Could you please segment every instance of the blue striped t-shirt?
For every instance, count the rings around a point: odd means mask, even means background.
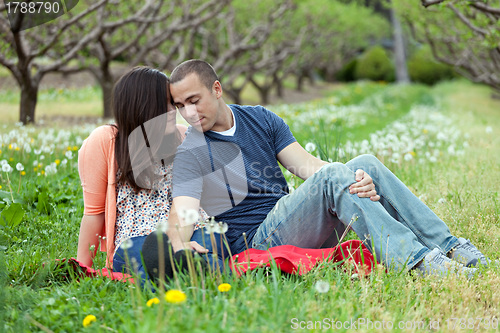
[[[192,127],[188,129],[186,138],[179,147],[174,161],[173,182],[173,197],[186,196],[199,199],[203,209],[218,221],[226,222],[229,228],[226,234],[233,254],[245,250],[245,242],[242,234],[245,232],[249,245],[259,226],[280,198],[288,194],[288,187],[276,157],[281,150],[296,141],[288,126],[279,116],[261,106],[251,106],[229,105],[234,115],[236,130],[233,136],[225,136],[213,131],[199,132]]]

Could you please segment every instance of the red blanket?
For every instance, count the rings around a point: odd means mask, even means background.
[[[333,248],[319,249],[305,249],[289,245],[285,245],[273,247],[266,251],[262,250],[252,249],[247,250],[232,257],[231,264],[234,273],[240,276],[247,271],[266,266],[271,266],[274,260],[277,267],[286,273],[303,275],[308,272],[321,261],[332,261],[344,266],[347,264],[352,266],[353,271],[359,274],[369,274],[375,262],[374,258],[370,251],[359,240],[350,240],[343,243]],[[71,269],[80,274],[91,277],[98,277],[102,276],[115,280],[130,282],[134,281],[130,275],[120,273],[112,272],[105,268],[99,270],[95,270],[81,263],[72,257],[68,260],[64,259],[58,262],[62,265],[67,262]]]

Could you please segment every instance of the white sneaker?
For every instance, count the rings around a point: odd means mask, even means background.
[[[430,275],[434,275],[445,276],[451,273],[463,275],[470,279],[476,274],[477,268],[472,268],[466,267],[460,263],[452,260],[445,255],[437,248],[428,253],[425,257],[422,262],[417,265],[416,268],[423,276]]]
[[[464,238],[458,238],[459,245],[457,246],[449,252],[449,257],[454,260],[468,267],[473,267],[479,264],[482,265],[487,266],[491,264],[491,260],[489,259],[483,254],[468,240]]]

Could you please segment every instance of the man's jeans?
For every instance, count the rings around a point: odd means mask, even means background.
[[[309,178],[292,193],[280,199],[257,230],[250,247],[264,250],[269,247],[288,244],[304,248],[334,247],[352,219],[351,227],[365,244],[376,256],[377,261],[381,262],[396,270],[413,268],[432,249],[437,247],[446,253],[459,243],[457,238],[451,235],[449,228],[388,169],[373,155],[361,155],[344,164],[334,163],[326,165]],[[350,194],[349,186],[355,182],[355,173],[356,169],[362,169],[370,175],[381,198],[379,202],[374,202],[367,198],[360,198],[355,194]]]

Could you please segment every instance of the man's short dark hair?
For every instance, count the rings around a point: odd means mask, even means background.
[[[212,66],[208,63],[202,60],[195,59],[191,59],[184,62],[178,65],[172,72],[170,78],[170,83],[173,84],[182,80],[191,73],[196,73],[201,83],[205,85],[211,91],[214,82],[219,79],[215,71]]]

